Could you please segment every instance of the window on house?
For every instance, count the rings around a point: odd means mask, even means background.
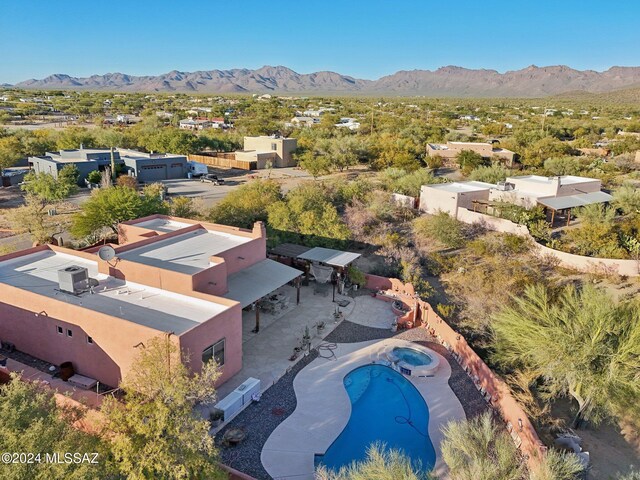
[[[278,150],[277,149],[277,145],[276,143],[272,143],[271,145],[271,149],[274,151]]]
[[[208,362],[214,359],[219,366],[224,365],[225,359],[225,339],[222,339],[211,346],[205,349],[202,354],[202,360],[203,364]]]
[[[61,326],[57,326],[56,329],[57,329],[57,333],[62,335],[63,333],[63,328]]]
[[[91,336],[87,336],[87,342],[88,344],[92,344],[94,343],[92,338]]]
[[[72,330],[68,329],[67,330],[67,335],[68,337],[72,337],[73,335],[73,334]]]

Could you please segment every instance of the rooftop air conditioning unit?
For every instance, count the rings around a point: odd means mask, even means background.
[[[75,265],[73,265],[62,269],[58,270],[59,291],[75,294],[80,293],[89,286],[89,276],[87,268]]]

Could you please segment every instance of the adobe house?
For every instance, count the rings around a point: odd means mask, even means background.
[[[221,366],[222,374],[217,383],[222,384],[242,368],[242,309],[250,306],[279,287],[299,277],[303,272],[266,258],[266,235],[263,223],[258,221],[251,230],[156,215],[121,224],[120,233],[122,244],[113,248],[111,255],[99,255],[99,249],[84,252],[48,245],[36,247],[0,257],[0,340],[14,344],[16,349],[56,365],[71,361],[77,373],[115,387],[131,368],[137,352],[151,338],[161,336],[188,353],[190,368],[198,372],[204,363],[214,358]]]

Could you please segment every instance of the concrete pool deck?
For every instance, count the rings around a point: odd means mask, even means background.
[[[313,286],[301,287],[301,301],[299,305],[295,304],[296,289],[287,285],[277,290],[290,298],[290,307],[276,315],[262,313],[260,333],[251,332],[255,325],[255,312],[243,312],[243,362],[242,369],[217,389],[217,397],[221,400],[249,377],[260,379],[262,391],[270,387],[290,369],[302,356],[293,362],[289,360],[295,346],[299,345],[305,327],[309,327],[312,348],[316,348],[341,322],[337,323],[333,317],[337,304],[332,302],[331,290],[327,289],[325,294],[315,294]],[[348,299],[349,305],[340,308],[346,320],[361,325],[389,329],[395,318],[389,303],[367,295],[352,297],[336,294],[336,301]],[[319,322],[325,322],[326,327],[320,334],[314,326]]]
[[[391,346],[419,348],[415,343],[398,339],[387,339],[337,345],[334,358],[317,358],[298,373],[293,382],[297,403],[296,410],[274,430],[265,443],[261,453],[261,464],[273,479],[288,479],[313,480],[315,471],[314,456],[325,452],[346,426],[351,414],[351,403],[343,383],[344,376],[356,368],[380,360],[379,354]],[[461,420],[466,418],[462,405],[448,384],[452,369],[446,359],[436,352],[430,351],[440,360],[440,367],[433,377],[424,378],[406,377],[417,389],[424,398],[429,410],[429,435],[436,451],[436,463],[434,469],[438,475],[446,475],[446,466],[441,457],[440,444],[443,438],[441,427],[450,420]]]

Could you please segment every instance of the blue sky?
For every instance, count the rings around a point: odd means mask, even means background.
[[[494,69],[501,71],[523,68],[531,64],[542,65],[566,64],[574,68],[604,70],[613,65],[640,66],[640,2],[633,0],[616,1],[566,0],[436,0],[185,0],[0,0],[0,82],[13,83],[30,78],[41,78],[53,73],[65,73],[75,76],[120,72],[137,75],[160,74],[175,69],[185,71],[285,65],[301,73],[331,70],[361,78],[373,79],[399,70],[434,69],[446,65]]]

